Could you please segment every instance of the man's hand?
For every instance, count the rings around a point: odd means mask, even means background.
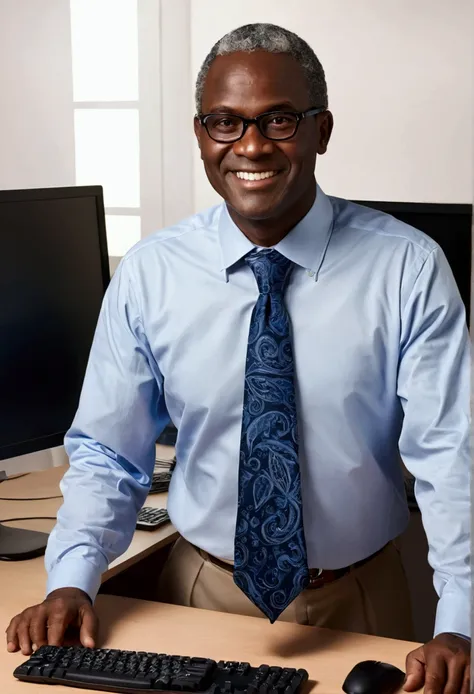
[[[79,638],[84,647],[94,647],[98,626],[98,620],[87,594],[76,588],[62,588],[50,593],[42,603],[28,608],[12,619],[6,631],[7,647],[8,652],[14,652],[21,648],[22,655],[31,655],[32,651],[43,645],[61,645],[64,640],[68,627],[76,627],[79,631]]]
[[[404,686],[404,691],[413,692],[419,689],[424,685],[424,694],[470,694],[470,651],[471,645],[469,641],[453,634],[442,633],[426,644],[408,654],[406,664],[406,682]]]

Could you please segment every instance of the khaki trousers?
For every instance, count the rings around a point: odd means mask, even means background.
[[[406,640],[414,640],[408,586],[399,551],[392,541],[375,557],[362,566],[352,570],[341,578],[318,589],[305,589],[280,615],[279,620],[333,629]],[[175,544],[159,579],[158,596],[159,601],[186,606],[265,618],[261,612],[234,583],[231,569],[221,568],[202,556],[200,551],[181,537]]]

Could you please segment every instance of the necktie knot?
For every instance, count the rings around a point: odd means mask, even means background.
[[[277,251],[273,249],[265,249],[260,251],[254,250],[249,253],[245,258],[246,262],[252,270],[255,276],[260,294],[270,294],[283,293],[285,289],[293,267],[293,262],[285,257]]]

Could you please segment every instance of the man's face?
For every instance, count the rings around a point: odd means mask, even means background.
[[[302,120],[294,137],[285,141],[269,140],[260,133],[255,124],[249,126],[242,139],[233,143],[219,143],[210,138],[203,126],[195,119],[195,130],[208,179],[213,187],[240,217],[255,221],[276,219],[283,215],[297,215],[301,207],[307,206],[308,196],[314,196],[314,174],[316,155],[324,153],[330,136],[332,122],[328,112]],[[301,112],[321,105],[310,103],[307,83],[303,72],[297,61],[288,54],[255,53],[237,53],[217,57],[212,64],[205,83],[202,104],[202,114],[217,113],[234,114],[252,118],[269,111],[286,111]],[[238,177],[237,172],[276,172],[271,177],[260,180],[244,180]]]

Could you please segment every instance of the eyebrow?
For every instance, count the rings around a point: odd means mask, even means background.
[[[261,113],[288,110],[293,111],[297,111],[294,105],[290,102],[281,102],[279,103],[273,104],[261,111]],[[231,107],[227,105],[217,105],[208,113],[227,113],[237,115],[242,115],[240,111]]]

